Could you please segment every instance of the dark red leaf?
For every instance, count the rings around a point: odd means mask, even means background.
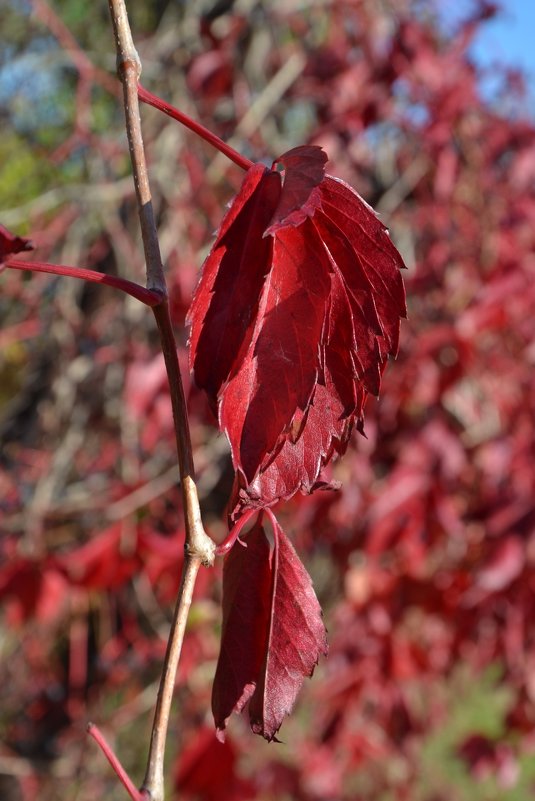
[[[191,362],[194,367],[197,384],[205,389],[215,406],[219,391],[229,375],[241,351],[246,350],[252,334],[251,326],[257,312],[258,299],[271,261],[272,243],[271,238],[263,238],[263,233],[276,209],[280,194],[280,178],[275,174],[268,179],[269,172],[261,165],[256,165],[248,171],[238,194],[223,221],[215,243],[203,267],[203,274],[189,312],[189,319],[192,324],[190,343]]]
[[[223,621],[221,647],[213,686],[212,709],[217,729],[220,733],[225,729],[227,719],[233,711],[240,712],[253,694],[264,657],[265,646],[270,624],[270,601],[272,586],[272,576],[269,545],[261,524],[257,521],[253,528],[242,538],[247,547],[237,543],[225,559],[223,579]]]
[[[290,713],[305,676],[311,676],[321,654],[327,654],[326,635],[320,608],[310,578],[291,544],[270,512],[273,528],[273,544],[271,548],[260,517],[244,539],[247,548],[236,544],[225,561],[223,596],[223,629],[221,651],[214,681],[212,705],[217,729],[222,735],[231,712],[240,712],[249,700],[249,714],[252,730],[270,740],[274,738],[285,716]]]
[[[221,396],[219,413],[220,424],[230,440],[235,465],[243,470],[248,482],[252,481],[265,459],[273,453],[290,427],[296,411],[308,409],[319,374],[319,353],[330,281],[317,254],[321,244],[309,220],[298,228],[282,229],[274,239],[270,275],[261,298],[261,323],[256,325],[251,343],[236,372],[228,382]]]
[[[266,234],[272,234],[285,225],[297,225],[304,221],[307,216],[312,216],[320,204],[319,193],[312,191],[324,180],[324,167],[327,160],[326,154],[318,146],[301,146],[293,149],[284,154],[274,162],[273,167],[279,164],[285,169],[282,178],[282,190],[280,199]]]
[[[17,626],[33,618],[43,625],[55,621],[64,613],[68,596],[68,583],[52,557],[39,561],[34,561],[24,557],[0,566],[0,601],[5,608],[9,625]]]
[[[299,489],[307,493],[322,483],[321,470],[335,454],[344,452],[353,426],[361,430],[366,393],[378,394],[381,374],[388,356],[397,353],[400,317],[405,315],[404,291],[399,269],[404,265],[386,230],[373,211],[348,184],[324,174],[325,154],[317,147],[299,147],[283,155],[273,164],[283,166],[282,173],[256,165],[248,171],[241,189],[226,216],[207,261],[190,311],[191,333],[191,362],[197,384],[205,389],[218,412],[220,425],[229,438],[237,477],[238,505],[265,505],[290,496]]]
[[[130,549],[125,541],[122,524],[116,523],[82,545],[67,553],[62,554],[57,557],[57,563],[65,573],[71,583],[89,589],[114,589],[123,585],[139,570],[140,560],[130,544]]]
[[[9,255],[24,251],[33,249],[33,246],[29,239],[17,236],[13,234],[0,224],[0,265],[4,262]]]

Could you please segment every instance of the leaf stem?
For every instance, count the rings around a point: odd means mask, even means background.
[[[132,799],[135,801],[146,801],[147,797],[146,793],[138,791],[111,747],[98,727],[94,724],[90,722],[87,726],[87,732],[97,743],[108,760],[112,768]]]
[[[147,270],[147,288],[161,292],[162,300],[153,309],[159,332],[169,381],[182,490],[186,531],[185,556],[182,580],[168,642],[154,717],[146,772],[142,790],[153,801],[164,801],[164,782],[163,769],[166,737],[176,673],[195,581],[200,564],[213,564],[215,545],[204,531],[195,482],[191,443],[186,405],[167,299],[167,290],[155,224],[141,129],[137,88],[142,66],[133,43],[124,0],[109,0],[117,52],[117,68],[123,87],[127,133],[137,196]]]
[[[109,275],[88,269],[48,263],[10,258],[3,266],[7,268],[15,269],[24,271],[39,272],[72,277],[94,283],[98,283],[119,289],[147,305],[153,307],[161,302],[162,296],[160,292],[148,289],[121,277]]]
[[[216,556],[225,556],[232,548],[238,538],[246,523],[250,520],[252,516],[258,513],[259,509],[247,509],[233,527],[225,539],[216,547],[215,552]],[[239,542],[246,547],[247,544]]]
[[[138,84],[138,93],[139,99],[148,104],[161,111],[182,124],[209,143],[240,167],[245,170],[250,169],[254,163],[242,155],[231,146],[225,142],[201,124],[191,118],[186,114],[155,95],[149,91],[140,84]]]

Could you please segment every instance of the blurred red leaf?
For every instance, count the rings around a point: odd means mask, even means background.
[[[186,746],[181,754],[176,767],[176,785],[181,797],[186,796],[202,797],[206,801],[241,801],[253,795],[252,785],[236,776],[236,765],[238,757],[237,749],[229,739],[222,743],[216,737],[212,729],[202,728]]]
[[[11,233],[10,231],[0,224],[0,265],[4,262],[9,255],[24,251],[33,249],[33,246],[29,239],[17,236]]]
[[[39,562],[26,558],[19,558],[14,561],[4,564],[0,570],[0,602],[6,603],[7,617],[10,624],[16,626],[34,618],[43,624],[54,622],[63,614],[68,596],[68,584],[52,557]]]
[[[72,584],[83,586],[87,589],[114,589],[124,584],[140,569],[140,559],[133,550],[133,543],[126,542],[123,533],[123,527],[121,523],[116,523],[82,545],[69,552],[57,557],[57,563],[65,573]]]
[[[337,453],[343,453],[355,421],[361,429],[365,394],[379,392],[381,372],[388,355],[397,353],[400,317],[405,315],[404,291],[399,269],[404,265],[386,230],[373,211],[348,184],[324,174],[325,155],[320,147],[298,147],[279,157],[270,171],[258,163],[247,172],[242,187],[222,223],[188,314],[191,325],[191,362],[197,384],[205,389],[218,412],[220,426],[228,434],[243,504],[264,505],[292,496],[298,489],[310,492],[321,480],[321,468]]]
[[[501,591],[508,587],[521,573],[524,568],[526,561],[525,549],[520,537],[511,535],[502,539],[497,545],[478,573],[477,580],[478,586],[487,591],[494,592]]]
[[[320,655],[327,652],[326,636],[320,608],[309,577],[291,544],[274,517],[270,515],[273,528],[273,544],[271,548],[260,515],[253,527],[243,538],[247,548],[236,544],[225,560],[223,586],[223,628],[221,650],[213,686],[212,706],[218,732],[222,738],[229,716],[233,711],[240,712],[249,701],[249,716],[252,730],[270,740],[274,739],[285,715],[290,713],[305,676],[311,676]]]

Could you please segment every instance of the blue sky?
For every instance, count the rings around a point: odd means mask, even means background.
[[[488,85],[492,86],[492,66],[498,64],[521,68],[525,74],[529,97],[527,110],[533,115],[535,102],[535,0],[495,0],[501,9],[496,17],[482,24],[471,48],[471,52],[478,63],[489,70]],[[452,20],[465,17],[473,4],[470,0],[435,0],[436,5],[443,13],[445,19]]]
[[[496,19],[486,22],[481,33],[477,38],[473,48],[473,53],[482,64],[486,65],[498,60],[509,64],[522,66],[526,71],[530,72],[532,85],[535,79],[535,0],[501,0],[500,4],[503,9]]]

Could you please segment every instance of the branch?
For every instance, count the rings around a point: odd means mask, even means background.
[[[159,330],[161,344],[170,386],[170,394],[172,406],[185,517],[186,539],[186,554],[200,559],[201,563],[209,566],[213,563],[215,554],[215,544],[203,529],[196,485],[186,403],[179,365],[175,340],[170,319],[168,302],[165,300],[152,308]]]
[[[162,302],[153,308],[159,332],[169,381],[182,490],[186,532],[185,556],[182,580],[164,662],[154,718],[147,767],[142,792],[153,801],[164,801],[163,761],[170,710],[177,668],[196,577],[201,564],[213,564],[216,546],[205,532],[202,524],[195,480],[190,436],[186,405],[167,299],[167,290],[155,224],[141,129],[138,96],[138,82],[141,71],[141,63],[133,43],[124,0],[109,0],[117,53],[117,68],[123,87],[127,133],[139,211],[146,264],[148,289],[162,292]]]
[[[123,87],[127,135],[134,178],[147,271],[147,287],[162,292],[165,296],[167,292],[153,210],[152,201],[142,136],[137,91],[138,80],[141,73],[141,63],[133,43],[124,0],[108,0],[113,25],[117,55],[117,71]]]
[[[180,657],[186,624],[197,574],[201,564],[200,559],[193,557],[186,557],[177,603],[173,619],[164,662],[164,668],[159,688],[152,729],[150,746],[146,772],[141,791],[148,795],[151,801],[164,801],[164,762],[165,746],[168,724],[174,689],[176,671]]]

